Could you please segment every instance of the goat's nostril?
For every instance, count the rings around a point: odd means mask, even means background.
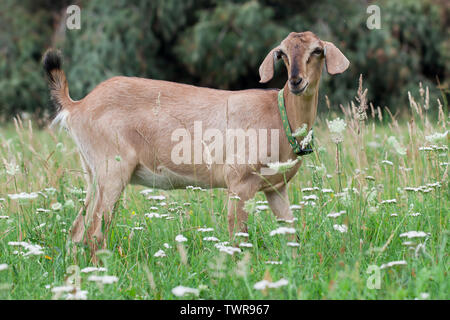
[[[297,86],[301,83],[303,79],[301,78],[295,78],[290,80],[291,85],[296,86]]]

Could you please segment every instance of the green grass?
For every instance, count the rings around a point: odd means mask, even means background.
[[[331,140],[327,125],[319,119],[315,128],[315,143],[318,151],[306,157],[297,176],[290,182],[289,193],[291,204],[299,204],[306,195],[317,195],[316,206],[306,205],[293,213],[298,220],[295,224],[299,247],[287,247],[288,235],[269,236],[270,231],[281,225],[269,210],[251,212],[249,220],[249,242],[254,246],[232,256],[218,251],[213,242],[202,241],[204,236],[213,236],[228,242],[226,214],[226,193],[222,190],[205,190],[153,191],[153,195],[166,195],[165,206],[140,194],[142,187],[128,186],[116,208],[108,244],[109,251],[101,257],[107,272],[81,273],[78,280],[76,270],[91,266],[88,250],[79,245],[75,254],[69,251],[72,246],[67,233],[82,204],[84,183],[76,148],[65,132],[31,131],[28,122],[0,129],[0,153],[4,166],[0,172],[0,215],[10,217],[0,219],[0,264],[8,264],[7,269],[0,271],[0,299],[50,299],[56,295],[50,290],[76,279],[81,290],[87,290],[87,299],[178,299],[171,290],[179,285],[200,289],[199,296],[189,295],[182,298],[225,299],[416,299],[427,293],[431,299],[449,299],[448,260],[448,207],[449,203],[448,180],[448,151],[421,152],[418,147],[430,144],[423,137],[433,132],[443,132],[442,123],[430,125],[417,121],[418,126],[410,136],[406,123],[381,125],[377,119],[370,119],[360,136],[353,127],[357,124],[346,114],[348,126],[339,153],[340,175],[336,171],[336,147]],[[407,264],[380,269],[380,289],[370,289],[367,283],[372,273],[367,272],[370,265],[376,266],[404,259]],[[13,252],[21,247],[9,245],[10,241],[23,241],[41,246],[44,254],[24,256]],[[263,279],[279,280],[284,278],[289,282],[286,286],[259,291],[252,287]],[[106,274],[118,277],[118,282],[101,286],[87,279],[92,274]],[[389,136],[395,136],[407,150],[407,155],[399,155],[386,141]],[[14,200],[7,195],[22,192],[39,192],[36,199]],[[427,238],[405,239],[399,235],[409,231],[423,231],[430,234]],[[144,217],[156,205],[158,214],[169,214],[173,220]],[[404,187],[416,187],[437,182],[441,185],[424,191],[405,191]],[[183,234],[188,240],[178,247],[174,237]],[[346,225],[349,231],[342,233],[333,228],[334,224]],[[214,227],[214,232],[200,233],[198,227]],[[334,219],[326,215],[342,210],[346,213]],[[162,248],[167,256],[159,259],[153,255]],[[281,265],[268,265],[265,261],[282,261]],[[319,187],[312,192],[302,191],[305,187]],[[255,201],[265,201],[263,194],[257,194]],[[415,246],[402,245],[406,241],[415,241]],[[333,193],[322,193],[322,188],[333,189]],[[381,203],[388,199],[396,199],[395,203]],[[39,207],[50,211],[37,213]],[[60,210],[55,203],[63,204]],[[164,242],[172,246],[166,249]]]

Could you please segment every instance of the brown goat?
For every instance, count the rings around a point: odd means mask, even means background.
[[[263,191],[276,218],[292,221],[293,217],[290,207],[286,184],[298,170],[301,160],[285,173],[260,174],[262,168],[266,168],[271,159],[251,161],[228,161],[204,161],[211,158],[206,141],[211,140],[211,136],[202,139],[200,143],[188,142],[189,150],[183,150],[183,159],[174,161],[179,145],[174,137],[174,131],[179,130],[177,137],[189,139],[204,128],[215,134],[215,142],[219,143],[218,134],[225,136],[230,128],[242,132],[252,129],[261,133],[271,129],[271,135],[264,140],[265,144],[275,143],[277,161],[283,162],[297,158],[285,135],[277,105],[278,90],[266,90],[256,89],[237,91],[225,91],[170,82],[130,77],[114,77],[101,83],[81,101],[74,101],[70,98],[67,81],[61,66],[61,58],[58,52],[49,49],[44,58],[44,66],[49,79],[52,98],[59,108],[59,112],[54,121],[66,127],[78,147],[86,175],[87,189],[85,204],[72,226],[71,235],[74,242],[88,241],[93,252],[101,245],[105,246],[104,236],[110,225],[114,207],[127,183],[139,184],[161,189],[172,189],[195,185],[207,188],[227,188],[229,193],[228,210],[229,231],[231,236],[237,231],[245,231],[248,215],[244,209],[244,202],[254,197],[256,192]],[[330,42],[322,41],[311,32],[289,34],[278,47],[271,50],[259,68],[262,83],[268,82],[273,77],[275,60],[282,58],[288,71],[288,80],[284,87],[284,100],[290,125],[293,129],[306,125],[310,131],[316,118],[320,77],[325,62],[329,74],[340,74],[348,68],[349,62],[337,47]],[[225,152],[234,151],[234,144],[223,143],[215,148],[215,156]],[[251,158],[249,147],[243,154],[246,160]]]

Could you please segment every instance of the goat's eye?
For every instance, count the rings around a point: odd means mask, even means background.
[[[283,57],[283,55],[286,55],[281,51],[277,51],[276,54],[276,58],[279,59]]]
[[[316,48],[312,53],[312,54],[317,55],[321,55],[323,53],[323,49],[321,48]]]

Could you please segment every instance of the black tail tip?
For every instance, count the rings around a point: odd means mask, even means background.
[[[58,50],[52,49],[48,49],[44,55],[43,60],[43,65],[45,72],[46,70],[47,75],[51,76],[51,72],[54,70],[58,70],[61,69],[62,65],[62,55],[60,51]]]

